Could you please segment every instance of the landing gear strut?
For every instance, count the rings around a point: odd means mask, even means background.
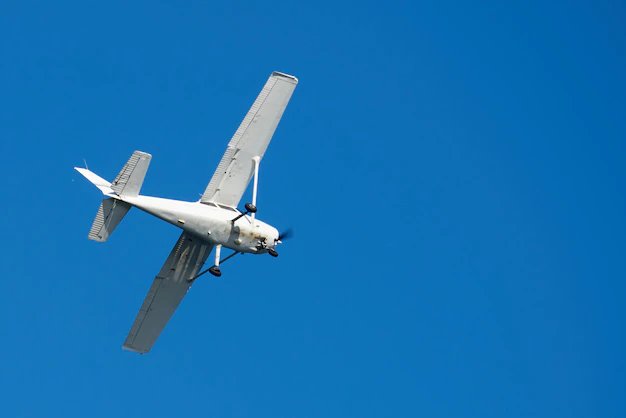
[[[238,215],[238,216],[231,220],[231,223],[235,223],[236,221],[249,213],[254,214],[258,211],[255,205],[251,203],[246,203],[245,206],[246,212],[244,212]]]
[[[203,271],[188,281],[192,282],[199,277],[207,273],[208,272],[217,277],[220,277],[222,273],[220,269],[219,268],[219,263],[223,263],[238,254],[244,254],[236,251],[231,254],[223,259],[224,260],[219,260],[219,256],[217,259],[217,265],[215,265]],[[217,252],[217,247],[216,249],[216,254]]]
[[[222,246],[218,244],[215,248],[215,265],[209,268],[208,271],[213,275],[217,277],[220,277],[222,273],[220,269],[219,268],[220,261],[221,251]]]

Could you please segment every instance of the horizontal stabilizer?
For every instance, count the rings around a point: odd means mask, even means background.
[[[107,198],[102,201],[90,231],[88,238],[98,242],[105,242],[130,209],[131,205],[125,202],[112,198]]]
[[[134,197],[138,196],[148,168],[152,157],[150,154],[139,151],[135,151],[126,164],[112,183],[110,187],[117,195],[122,196]]]

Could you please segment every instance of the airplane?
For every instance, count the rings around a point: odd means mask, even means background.
[[[256,218],[256,204],[260,163],[298,82],[296,77],[278,72],[273,72],[232,138],[207,187],[199,201],[189,202],[139,195],[152,155],[136,150],[111,184],[86,168],[74,168],[98,188],[104,196],[88,236],[92,241],[105,242],[130,209],[135,207],[182,229],[182,233],[149,290],[123,345],[124,349],[143,354],[149,352],[186,294],[196,279],[207,272],[217,277],[221,276],[220,264],[239,254],[244,253],[278,255],[277,246],[290,235],[290,230],[280,235],[276,228]],[[245,212],[237,208],[253,177],[252,201],[245,204]],[[214,248],[214,264],[203,272],[199,272]],[[221,260],[221,248],[232,249],[233,253]]]

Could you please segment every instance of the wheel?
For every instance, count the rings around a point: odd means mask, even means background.
[[[247,212],[248,211],[250,213],[256,213],[257,211],[257,210],[256,206],[250,203],[247,203],[244,205]]]
[[[272,256],[274,257],[278,257],[278,252],[276,250],[272,249],[268,249],[268,253]]]
[[[218,268],[220,267],[212,266],[214,267],[210,267],[208,271],[213,275],[217,277],[220,277],[222,274],[220,269]]]

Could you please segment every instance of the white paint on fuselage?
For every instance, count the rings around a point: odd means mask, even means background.
[[[274,248],[279,235],[277,229],[266,223],[248,216],[243,216],[233,223],[232,220],[241,214],[238,210],[221,208],[197,202],[189,202],[167,199],[145,196],[130,197],[116,196],[116,198],[126,202],[152,215],[193,234],[210,243],[232,249],[239,252],[256,253],[266,253],[268,248]],[[260,244],[265,241],[265,248]]]

